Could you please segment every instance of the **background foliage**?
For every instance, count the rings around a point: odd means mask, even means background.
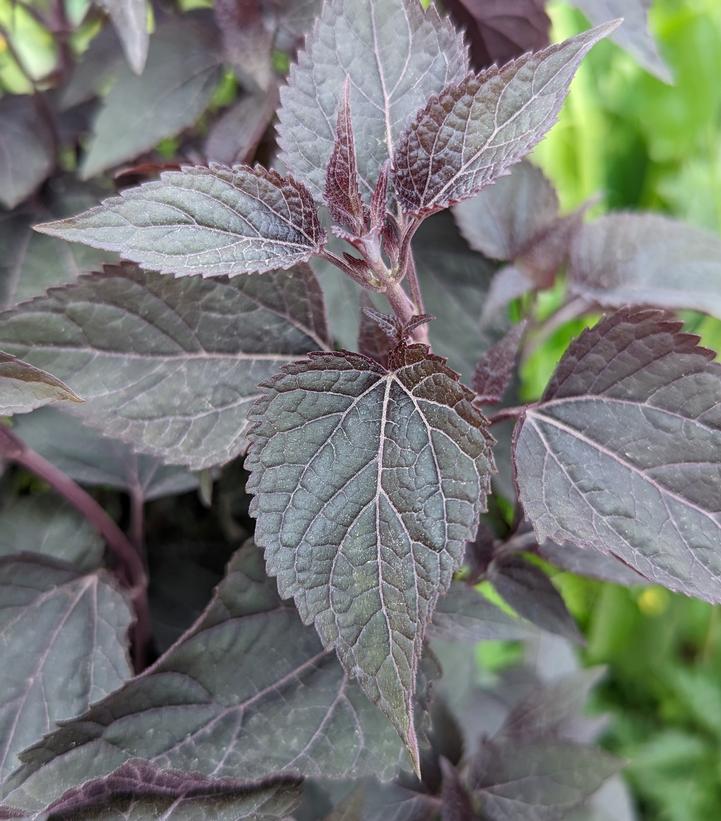
[[[678,216],[721,233],[721,5],[715,0],[654,0],[651,25],[676,81],[669,87],[642,70],[631,57],[611,43],[600,43],[582,66],[558,125],[533,156],[557,185],[566,211],[599,194],[593,213],[614,209],[650,209]],[[697,821],[721,817],[721,618],[719,610],[654,587],[636,591],[558,573],[555,578],[588,641],[581,653],[584,665],[608,664],[608,675],[595,692],[594,709],[612,714],[605,744],[630,762],[625,774],[636,794],[642,818]],[[228,543],[245,535],[244,495],[235,491],[237,484],[227,472],[216,491],[215,514],[199,531],[196,522],[203,503],[195,489],[182,498],[153,500],[147,509],[150,565],[164,568],[163,573],[150,573],[168,588],[154,591],[157,633],[167,647],[187,621],[177,590],[193,595],[192,607],[199,613],[229,556]],[[57,62],[53,42],[27,12],[9,0],[0,0],[0,27],[13,30],[13,41],[26,68],[35,76],[43,76]],[[573,322],[556,331],[524,365],[521,392],[526,400],[538,397],[559,357],[582,326]],[[0,88],[12,94],[28,93],[32,87],[0,36]],[[514,644],[487,643],[480,648],[478,661],[485,676],[493,677],[518,655]],[[567,37],[586,28],[584,17],[561,2],[551,6],[555,40]],[[711,347],[721,348],[721,321],[688,314],[688,323]],[[210,107],[227,108],[239,93],[236,79],[228,72],[218,78]],[[23,494],[37,490],[24,475],[4,478]],[[158,157],[173,157],[178,144],[167,138],[155,146]],[[538,311],[550,313],[559,298],[553,292],[542,295]],[[171,543],[184,560],[173,563],[172,576],[164,546]],[[68,3],[70,17],[80,19],[86,10],[83,0]],[[73,33],[77,46],[95,34],[91,26]],[[193,546],[202,540],[218,547],[198,557]],[[75,156],[63,157],[68,171],[74,170]],[[109,507],[118,501],[108,493]],[[190,0],[184,7],[204,5]]]

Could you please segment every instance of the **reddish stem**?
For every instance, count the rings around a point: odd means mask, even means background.
[[[136,618],[132,633],[135,667],[137,672],[143,669],[151,634],[149,609],[147,597],[147,577],[140,555],[119,527],[92,497],[63,472],[42,457],[6,428],[0,427],[0,456],[9,459],[42,479],[54,489],[98,530],[120,563],[122,581],[128,587]]]
[[[517,419],[523,415],[531,405],[522,405],[500,409],[489,417],[489,421],[491,425],[496,424],[511,419]]]

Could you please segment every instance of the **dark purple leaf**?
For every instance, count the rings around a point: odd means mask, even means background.
[[[394,186],[406,213],[422,216],[441,210],[470,197],[508,172],[509,168],[528,154],[555,122],[577,68],[588,51],[619,24],[617,20],[592,29],[564,42],[524,56],[498,69],[494,67],[449,86],[429,100],[400,138],[394,157]]]
[[[500,313],[506,313],[509,302],[535,290],[536,286],[530,275],[514,265],[507,265],[498,270],[492,279],[482,311],[482,322],[487,322]]]
[[[465,31],[470,43],[472,62],[477,71],[494,64],[500,65],[529,51],[538,51],[549,44],[550,20],[545,10],[545,0],[444,0],[444,6]]]
[[[652,582],[713,602],[721,601],[721,552],[718,547],[721,524],[718,484],[721,473],[721,366],[711,362],[714,353],[698,347],[696,337],[681,333],[681,324],[661,311],[626,309],[601,321],[596,327],[583,333],[570,347],[556,371],[540,404],[530,407],[517,427],[515,449],[516,477],[523,506],[539,541],[570,542],[579,547],[617,556]]]
[[[77,482],[90,486],[112,488],[131,494],[138,500],[149,501],[194,490],[198,487],[198,477],[180,467],[165,465],[154,457],[136,453],[119,440],[102,436],[86,426],[76,417],[55,408],[44,408],[31,414],[16,418],[13,423],[13,429],[26,444]]]
[[[347,78],[337,117],[335,144],[327,165],[324,197],[332,218],[341,226],[356,236],[363,234],[367,219],[366,213],[359,189],[355,144],[350,105],[350,80]]]
[[[555,633],[575,642],[583,642],[583,638],[571,615],[568,611],[562,598],[546,574],[540,569],[519,556],[510,556],[497,559],[489,569],[489,578],[498,592],[517,613],[535,625],[550,632]]]
[[[101,821],[110,817],[121,817],[127,821],[146,821],[150,818],[176,819],[201,818],[212,818],[218,821],[270,821],[274,819],[287,819],[300,800],[301,786],[299,779],[289,778],[250,783],[234,780],[221,780],[190,772],[182,772],[160,768],[139,759],[127,761],[111,774],[97,779],[92,779],[69,790],[46,809],[50,817],[59,821],[82,817],[86,821]]]
[[[335,122],[345,82],[349,79],[361,190],[365,199],[369,200],[381,167],[392,155],[394,145],[410,119],[433,93],[438,93],[447,85],[461,80],[468,70],[467,54],[460,35],[447,20],[442,20],[433,5],[424,12],[417,0],[328,0],[290,74],[288,85],[282,89],[278,131],[282,160],[291,172],[309,187],[317,201],[321,202],[327,165],[335,140]]]
[[[476,367],[473,378],[473,387],[477,395],[477,401],[481,404],[496,404],[501,402],[514,376],[521,341],[527,324],[525,320],[516,325],[497,343],[486,352]]]
[[[323,302],[317,283],[308,267],[231,280],[188,277],[178,279],[139,271],[134,266],[126,265],[81,278],[77,283],[50,291],[47,296],[21,305],[3,315],[0,324],[0,347],[38,367],[53,370],[86,400],[75,413],[97,429],[167,461],[201,469],[230,461],[246,448],[247,411],[259,393],[257,384],[297,356],[326,346]]]
[[[448,593],[440,599],[428,630],[429,637],[436,640],[472,642],[491,640],[516,640],[528,638],[536,633],[532,624],[510,616],[483,596],[471,586],[458,582],[452,584]]]
[[[255,539],[264,550],[269,574],[276,576],[281,596],[294,598],[304,623],[314,623],[326,647],[335,649],[345,668],[354,675],[369,698],[381,707],[405,742],[417,769],[418,749],[413,720],[415,681],[425,631],[440,596],[448,589],[454,570],[461,566],[466,541],[472,538],[488,492],[493,464],[485,418],[472,405],[473,395],[439,357],[429,355],[424,345],[397,347],[389,359],[388,370],[369,359],[353,353],[316,354],[282,369],[253,409],[250,454],[246,464],[252,475],[247,489],[255,495],[250,513],[257,518]]]
[[[457,205],[452,211],[462,235],[472,248],[490,258],[511,262],[520,257],[557,221],[559,208],[558,197],[554,187],[541,170],[527,161],[522,161],[513,167],[510,173],[472,198]]]
[[[126,646],[126,635],[133,617],[126,599],[113,585],[110,578],[102,571],[83,575],[68,566],[40,556],[16,556],[0,559],[0,657],[4,660],[0,668],[0,783],[19,765],[18,753],[54,729],[56,721],[70,718],[87,709],[88,705],[119,687],[131,674]]]
[[[358,778],[370,774],[391,778],[401,760],[401,744],[387,721],[343,672],[332,652],[324,651],[314,630],[302,626],[293,604],[279,600],[274,581],[265,577],[261,553],[249,544],[237,552],[209,607],[195,626],[152,667],[23,753],[23,765],[4,786],[3,803],[29,811],[38,811],[59,798],[70,788],[113,773],[127,761],[141,757],[156,768],[192,772],[217,779],[259,780],[283,774],[333,778]]]
[[[269,91],[274,79],[274,74],[272,62],[272,51],[275,34],[275,24],[269,2],[262,0],[217,0],[213,5],[215,19],[222,36],[225,60],[233,67],[245,85],[254,85],[261,93]]]
[[[614,213],[583,226],[572,246],[570,268],[570,285],[572,292],[603,306],[622,307],[628,304],[651,305],[671,309],[689,308],[721,317],[721,240],[717,235],[661,215]]]
[[[143,73],[147,59],[149,42],[148,23],[148,5],[146,0],[97,0],[99,6],[107,12],[122,44],[126,58],[133,71],[139,75]]]
[[[622,25],[611,35],[611,39],[628,52],[641,66],[664,82],[673,83],[673,76],[668,66],[659,52],[658,48],[648,28],[648,14],[653,0],[572,0],[572,4],[584,12],[592,24],[596,24],[620,17],[624,18]]]
[[[6,94],[0,98],[0,189],[0,205],[12,209],[28,197],[52,172],[55,160],[55,149],[47,118],[39,101],[30,96]]]
[[[537,547],[537,552],[542,558],[561,569],[578,575],[585,576],[626,586],[636,586],[648,584],[648,580],[614,556],[600,553],[579,548],[571,544],[558,545],[547,540]]]
[[[441,758],[441,766],[443,777],[441,795],[441,821],[474,821],[477,817],[473,810],[470,797],[455,767],[446,758]]]
[[[484,742],[473,768],[473,793],[481,808],[483,818],[494,821],[557,821],[596,792],[603,783],[620,769],[620,762],[602,750],[593,747],[562,741],[533,741],[525,744],[500,739]]]
[[[274,95],[244,95],[217,119],[210,128],[204,144],[205,155],[208,161],[230,166],[248,163],[253,159],[259,144],[270,124],[274,115],[276,99]]]
[[[209,103],[220,75],[220,70],[214,31],[204,16],[194,14],[167,20],[159,25],[151,40],[147,63],[141,77],[125,65],[120,66],[115,81],[103,101],[81,168],[81,174],[85,179],[135,158],[154,147],[162,139],[173,136],[194,124]],[[125,0],[111,0],[119,5]]]
[[[117,253],[147,268],[178,276],[200,274],[204,277],[266,272],[278,268],[289,268],[320,252],[326,239],[308,189],[291,179],[260,167],[212,165],[208,168],[188,166],[179,171],[165,171],[159,180],[130,189],[75,217],[35,226],[43,233]]]

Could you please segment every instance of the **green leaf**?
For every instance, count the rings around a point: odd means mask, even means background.
[[[131,674],[126,649],[126,636],[132,617],[128,604],[103,572],[80,575],[76,571],[40,558],[0,558],[0,656],[3,660],[0,670],[0,782],[18,766],[18,753],[55,728],[55,721],[70,718],[86,709],[88,705],[120,686]]]
[[[82,419],[101,431],[167,461],[200,469],[227,462],[246,448],[247,409],[258,394],[257,385],[286,362],[325,345],[325,324],[321,294],[312,273],[305,267],[235,280],[174,279],[157,274],[143,273],[128,265],[89,276],[3,314],[0,326],[0,347],[28,358],[35,366],[53,368],[88,400],[77,410]]]
[[[661,215],[614,213],[583,226],[572,245],[570,267],[570,287],[573,292],[603,306],[620,307],[629,304],[652,305],[673,310],[684,308],[697,310],[721,318],[721,239],[712,233]]]
[[[34,494],[30,496],[8,500],[0,510],[0,557],[21,553],[36,553],[72,564],[80,570],[96,569],[103,558],[104,543],[96,529],[70,505],[59,497],[48,494]]]
[[[288,85],[282,89],[278,133],[282,160],[292,173],[307,184],[318,202],[323,202],[326,167],[334,145],[336,118],[347,77],[350,84],[350,106],[353,114],[361,192],[369,200],[381,167],[393,153],[394,145],[409,120],[431,95],[463,77],[468,69],[467,53],[461,37],[447,20],[441,19],[434,5],[424,12],[417,0],[327,0],[296,64],[291,69]]]
[[[389,359],[389,370],[363,356],[349,353],[319,354],[287,366],[269,384],[252,412],[249,491],[255,495],[250,513],[257,518],[255,539],[264,550],[269,573],[277,578],[281,597],[293,596],[304,623],[314,623],[326,648],[334,648],[348,673],[356,677],[365,693],[383,710],[403,738],[417,769],[418,749],[413,720],[414,691],[424,634],[440,595],[448,589],[453,573],[463,561],[466,541],[472,538],[489,489],[493,465],[486,419],[472,406],[473,393],[459,383],[456,375],[421,345],[398,348]]]
[[[560,44],[554,44],[538,52],[524,55],[500,68],[494,67],[450,85],[439,94],[431,98],[400,138],[394,158],[394,185],[403,209],[409,214],[423,216],[443,209],[470,197],[508,172],[510,166],[522,159],[542,138],[555,122],[577,68],[589,50],[618,26],[618,20],[587,31]]]
[[[279,600],[274,582],[265,576],[261,553],[248,543],[234,556],[225,578],[201,620],[149,670],[93,706],[83,716],[65,724],[23,755],[24,764],[7,783],[3,802],[26,811],[39,811],[72,787],[111,773],[128,760],[141,757],[158,768],[194,772],[217,779],[236,778],[241,772],[244,780],[255,780],[282,773],[339,778],[375,774],[389,779],[401,760],[401,746],[394,731],[343,672],[332,652],[324,651],[314,631],[302,625],[293,605]]]
[[[138,156],[151,149],[164,138],[174,136],[195,123],[210,101],[220,75],[215,37],[212,27],[191,15],[161,23],[152,39],[145,68],[140,77],[136,74],[142,55],[138,52],[130,62],[133,68],[122,65],[96,119],[87,152],[81,167],[81,176],[86,179]],[[129,0],[108,0],[114,4],[127,6]],[[137,5],[139,0],[130,0]]]
[[[309,192],[297,182],[260,167],[236,166],[232,169],[213,164],[209,167],[191,166],[161,174],[160,180],[129,189],[78,216],[36,226],[41,233],[115,252],[147,268],[177,275],[230,276],[290,268],[320,252],[326,239]]]
[[[721,602],[721,522],[718,486],[721,475],[721,366],[711,362],[713,353],[697,346],[698,338],[680,332],[681,324],[661,311],[623,309],[581,335],[568,349],[539,404],[529,407],[515,432],[515,467],[521,502],[539,540],[567,541],[582,548],[615,555],[652,582],[712,602]]]
[[[62,400],[73,402],[83,401],[63,382],[50,374],[10,355],[0,351],[0,416],[8,416],[18,413],[26,413],[49,403]]]

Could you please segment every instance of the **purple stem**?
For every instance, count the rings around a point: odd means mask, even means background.
[[[98,530],[120,563],[122,581],[128,587],[136,618],[132,631],[132,640],[136,673],[144,668],[151,633],[149,609],[147,597],[147,578],[141,557],[122,531],[99,504],[67,475],[30,448],[8,429],[0,426],[0,456],[9,459],[42,479],[55,490]]]

